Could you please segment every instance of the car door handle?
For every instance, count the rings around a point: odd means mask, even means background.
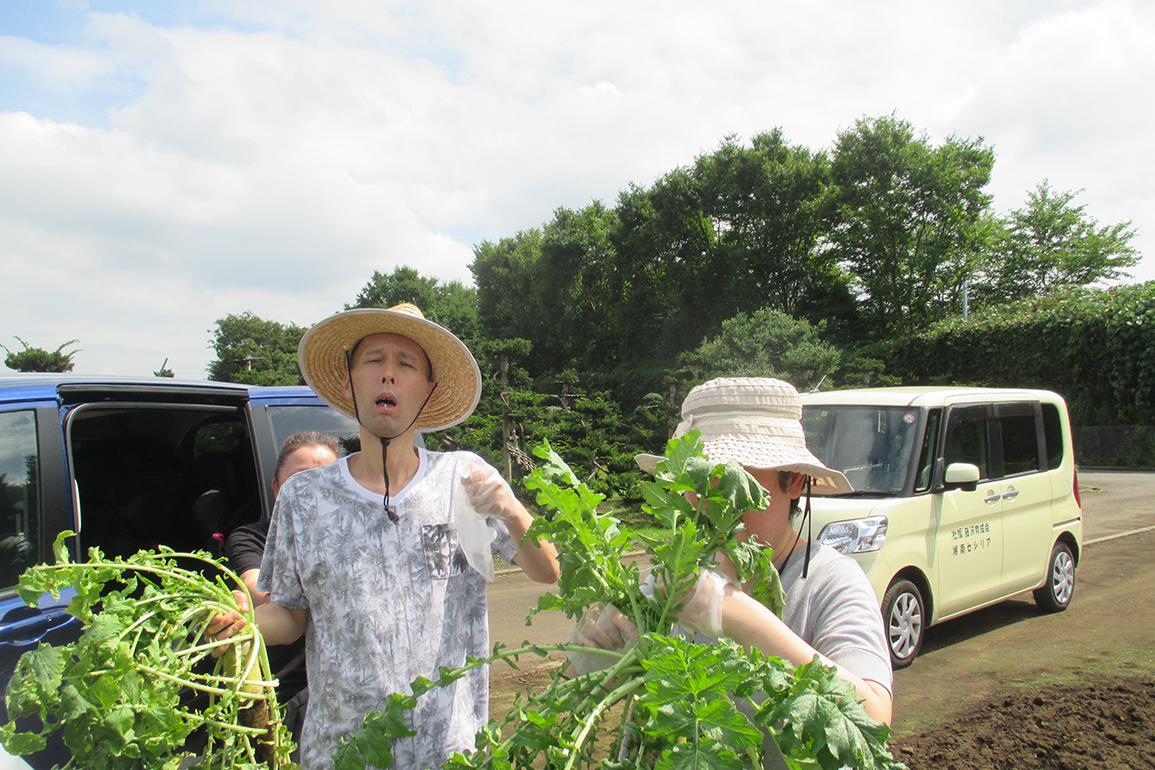
[[[984,498],[984,502],[992,505],[1000,501],[1003,496],[997,492],[989,492]]]
[[[10,623],[0,624],[0,645],[7,646],[28,646],[36,644],[50,631],[67,626],[73,623],[79,623],[79,620],[62,609],[59,609],[40,613],[24,619]]]
[[[1007,491],[1003,493],[1002,498],[1005,500],[1012,500],[1016,498],[1019,494],[1019,490],[1015,489],[1014,487],[1010,487]]]

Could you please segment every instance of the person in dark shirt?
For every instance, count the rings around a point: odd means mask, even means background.
[[[284,720],[295,741],[299,743],[299,735],[308,701],[308,693],[305,660],[305,641],[303,637],[291,644],[267,647],[271,670],[279,682],[277,689],[278,702],[284,707]],[[315,431],[297,433],[288,437],[282,445],[271,485],[274,500],[285,482],[292,476],[301,471],[324,466],[337,460],[341,454],[341,448],[336,437]],[[256,607],[269,601],[269,593],[258,591],[256,587],[269,529],[269,519],[263,520],[239,527],[230,534],[226,542],[225,552],[230,568],[236,572],[250,592]]]

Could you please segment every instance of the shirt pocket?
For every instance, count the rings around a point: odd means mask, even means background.
[[[438,580],[444,580],[462,574],[468,563],[460,547],[457,531],[451,523],[421,526],[423,545],[427,569],[431,578]]]

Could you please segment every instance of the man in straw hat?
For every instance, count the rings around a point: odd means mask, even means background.
[[[431,452],[414,445],[414,431],[431,432],[460,423],[473,412],[481,392],[480,371],[471,353],[455,335],[424,318],[416,306],[406,304],[387,309],[359,309],[337,314],[314,325],[301,340],[298,359],[305,379],[323,400],[359,420],[361,451],[324,467],[299,473],[287,480],[276,501],[258,587],[271,592],[271,602],[256,609],[258,625],[268,644],[285,644],[305,634],[311,699],[302,734],[302,767],[327,770],[342,737],[357,731],[366,712],[384,709],[391,693],[405,692],[417,677],[435,678],[442,666],[458,666],[489,653],[486,578],[492,578],[491,547],[539,582],[556,582],[559,569],[553,545],[523,539],[532,519],[494,468],[472,452]],[[439,767],[452,751],[474,748],[474,736],[488,718],[488,671],[477,667],[448,688],[436,688],[421,697],[409,720],[417,735],[394,743],[396,768]],[[227,638],[244,624],[232,614],[218,618],[208,631],[216,638]]]
[[[852,684],[865,702],[866,712],[878,721],[891,722],[893,673],[880,610],[869,582],[857,562],[805,537],[793,525],[800,512],[799,499],[810,484],[817,494],[851,493],[852,487],[841,472],[827,468],[806,447],[801,421],[801,404],[795,388],[787,382],[766,378],[718,378],[693,388],[684,401],[677,437],[698,429],[709,461],[721,464],[736,459],[772,496],[767,509],[745,513],[743,538],[754,537],[773,549],[773,562],[780,573],[786,601],[781,619],[753,598],[733,579],[734,571],[725,556],[715,571],[703,569],[679,616],[680,623],[702,641],[725,635],[748,647],[802,666],[818,654],[826,665],[836,666],[839,676]],[[602,612],[593,623],[579,623],[575,642],[607,649],[619,649],[636,636],[625,617],[614,611]],[[639,455],[636,459],[642,469],[652,473],[663,456]]]

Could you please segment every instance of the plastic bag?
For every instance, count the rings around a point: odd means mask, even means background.
[[[458,534],[459,544],[469,564],[490,582],[494,580],[494,569],[491,545],[496,537],[496,531],[488,525],[487,520],[472,507],[469,494],[464,485],[464,480],[469,474],[472,468],[466,464],[455,482],[452,494],[453,522]]]

